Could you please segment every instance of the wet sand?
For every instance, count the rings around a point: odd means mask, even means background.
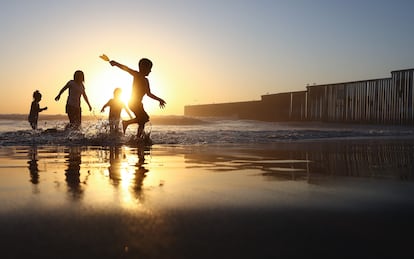
[[[230,258],[323,257],[335,258],[339,256],[373,258],[388,256],[394,258],[410,255],[414,222],[414,163],[412,159],[414,144],[413,140],[376,140],[296,142],[264,145],[154,146],[150,148],[126,147],[69,147],[49,146],[27,147],[0,147],[0,207],[1,258]]]

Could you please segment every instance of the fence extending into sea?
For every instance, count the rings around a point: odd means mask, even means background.
[[[254,101],[196,105],[189,105],[185,107],[185,116],[219,116],[243,119],[251,119],[267,121],[319,121],[328,122],[363,123],[406,125],[414,125],[414,69],[392,70],[390,78],[385,78],[306,86],[306,91],[302,91],[263,95],[260,100]]]

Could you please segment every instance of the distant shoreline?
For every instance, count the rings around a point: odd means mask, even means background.
[[[5,120],[27,120],[28,114],[0,114],[0,119]],[[67,119],[67,115],[59,114],[51,115],[47,115],[41,114],[39,117],[40,120],[63,120]],[[98,118],[106,118],[103,116],[92,116],[86,115],[81,117],[85,119],[86,120],[92,120]]]
[[[152,123],[164,125],[166,124],[175,125],[184,125],[205,124],[209,121],[202,120],[197,118],[180,115],[155,115],[150,118]],[[0,114],[0,120],[9,120],[22,121],[26,121],[28,116],[27,114]],[[39,120],[45,121],[50,120],[68,120],[67,115],[60,114],[50,115],[43,115],[43,114],[39,116]],[[107,119],[107,116],[97,115],[93,116],[89,115],[83,115],[81,119],[86,121],[97,120],[103,120]]]

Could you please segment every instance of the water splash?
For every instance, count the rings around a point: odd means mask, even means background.
[[[54,127],[43,130],[42,129],[36,130],[21,130],[5,132],[0,134],[0,145],[6,146],[17,145],[63,145],[67,146],[78,145],[100,145],[105,146],[122,145],[128,143],[130,144],[139,142],[134,136],[125,136],[120,132],[110,132],[109,123],[105,120],[99,120],[91,124],[84,124],[79,130],[67,129],[66,127],[66,123],[57,123]],[[140,142],[145,144],[150,145],[151,143],[148,132],[146,140],[140,140]]]
[[[220,144],[269,143],[315,140],[325,141],[330,140],[364,138],[414,138],[414,127],[395,127],[380,125],[353,125],[313,123],[269,123],[253,121],[213,121],[201,124],[155,124],[147,123],[145,130],[148,138],[144,141],[135,138],[137,128],[134,124],[128,128],[125,135],[121,133],[111,133],[108,120],[95,118],[95,120],[83,121],[81,131],[65,131],[66,121],[48,121],[43,130],[29,130],[27,122],[9,121],[4,121],[0,128],[7,130],[0,131],[0,145],[6,146],[27,145],[89,145],[100,146],[133,145],[140,144],[149,145],[153,144],[192,145]]]

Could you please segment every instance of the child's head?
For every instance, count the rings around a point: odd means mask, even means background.
[[[139,62],[138,64],[140,72],[141,72],[145,75],[148,75],[151,71],[153,65],[152,61],[146,58],[142,58]]]
[[[120,98],[122,93],[122,89],[120,88],[115,88],[113,93],[114,97],[114,98],[118,99]]]
[[[40,101],[42,97],[41,93],[37,90],[33,92],[33,99],[36,101]]]
[[[74,81],[81,83],[84,82],[84,74],[81,70],[77,70],[76,72],[75,70],[74,77]]]

